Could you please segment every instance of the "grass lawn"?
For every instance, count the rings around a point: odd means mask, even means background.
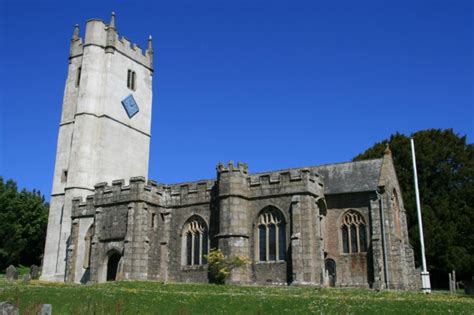
[[[446,293],[435,293],[428,295],[416,292],[380,291],[361,289],[320,289],[304,287],[223,286],[203,284],[165,284],[154,282],[115,282],[103,284],[81,285],[50,283],[35,281],[25,284],[20,281],[9,283],[0,278],[0,301],[7,300],[20,306],[20,314],[36,314],[39,305],[43,303],[53,304],[53,314],[222,314],[277,314],[281,313],[302,314],[312,313],[323,314],[468,314],[474,314],[474,298],[461,295],[450,295]]]

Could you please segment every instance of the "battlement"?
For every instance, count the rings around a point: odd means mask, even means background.
[[[116,34],[115,49],[133,59],[139,62],[148,67],[152,68],[151,59],[150,55],[148,50],[143,51],[138,44],[131,42],[127,37],[123,36],[120,39],[118,34]]]
[[[166,191],[169,192],[170,196],[175,196],[188,197],[190,196],[209,193],[212,189],[216,181],[210,180],[202,180],[195,182],[189,182],[165,186]]]
[[[110,186],[107,182],[98,183],[94,187],[95,191],[95,195],[101,195],[120,194],[132,192],[134,193],[143,192],[148,192],[148,193],[161,195],[165,189],[166,185],[159,184],[152,180],[146,180],[145,177],[139,176],[141,177],[132,177],[129,179],[129,183],[127,186],[124,179],[113,180]]]
[[[245,163],[241,162],[237,162],[236,166],[233,161],[229,161],[226,167],[223,162],[221,162],[217,165],[216,169],[218,174],[226,173],[231,172],[239,172],[242,174],[247,175],[248,173],[248,165]]]
[[[94,196],[92,195],[88,195],[85,200],[81,197],[76,197],[72,199],[72,217],[76,217],[93,216],[95,211],[94,204]]]
[[[124,179],[115,180],[110,184],[103,182],[99,183],[94,186],[95,191],[93,195],[89,195],[85,201],[80,198],[74,198],[73,203],[73,208],[76,209],[74,213],[80,215],[86,209],[92,208],[95,206],[136,201],[137,200],[144,201],[163,206],[183,205],[190,203],[195,203],[210,202],[212,190],[215,184],[215,180],[202,180],[194,182],[188,182],[170,185],[160,184],[152,180],[147,180],[143,177],[133,177],[129,179],[127,186]]]
[[[303,168],[299,169],[293,169],[285,170],[274,172],[262,173],[250,175],[248,179],[249,186],[252,187],[263,185],[280,184],[288,184],[293,182],[308,181],[323,186],[320,176],[315,172],[308,168]]]
[[[120,37],[115,24],[115,13],[112,13],[111,20],[108,24],[100,19],[89,19],[86,24],[85,38],[83,39],[79,37],[79,25],[75,25],[73,37],[71,41],[70,57],[73,57],[82,54],[84,47],[91,46],[103,47],[107,53],[113,53],[118,52],[153,70],[153,55],[152,40],[151,35],[148,39],[147,48],[144,52],[138,44],[132,42],[124,36]]]

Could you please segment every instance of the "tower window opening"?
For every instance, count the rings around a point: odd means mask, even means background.
[[[68,171],[65,168],[62,172],[61,181],[63,183],[67,182]]]
[[[82,69],[82,67],[78,67],[77,72],[75,85],[77,88],[80,84],[80,81]]]
[[[136,90],[136,75],[135,71],[129,70],[128,69],[127,76],[127,87],[132,90]]]
[[[151,218],[151,227],[154,228],[156,227],[156,214],[154,213],[152,213]]]

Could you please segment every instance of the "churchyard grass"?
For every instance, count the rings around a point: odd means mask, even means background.
[[[277,287],[189,284],[164,284],[156,282],[113,282],[104,284],[80,285],[31,281],[25,284],[20,280],[9,284],[0,277],[0,301],[8,301],[20,307],[20,314],[32,314],[42,303],[53,304],[53,314],[258,314],[306,314],[310,313],[325,314],[474,314],[474,298],[458,294],[436,293],[427,295],[417,292],[385,291],[377,291],[365,289],[319,289],[308,287]]]

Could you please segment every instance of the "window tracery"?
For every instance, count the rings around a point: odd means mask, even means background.
[[[367,245],[366,224],[364,219],[362,215],[356,211],[350,210],[343,216],[342,221],[341,227],[342,241],[343,253],[348,253],[367,252]]]
[[[185,224],[183,232],[183,240],[185,259],[184,264],[189,266],[194,265],[202,265],[207,263],[206,257],[205,257],[208,253],[208,233],[206,225],[201,218],[193,218]]]
[[[286,254],[286,223],[280,211],[271,208],[263,211],[259,216],[257,220],[258,242],[258,260],[263,262],[270,261],[285,260]]]

